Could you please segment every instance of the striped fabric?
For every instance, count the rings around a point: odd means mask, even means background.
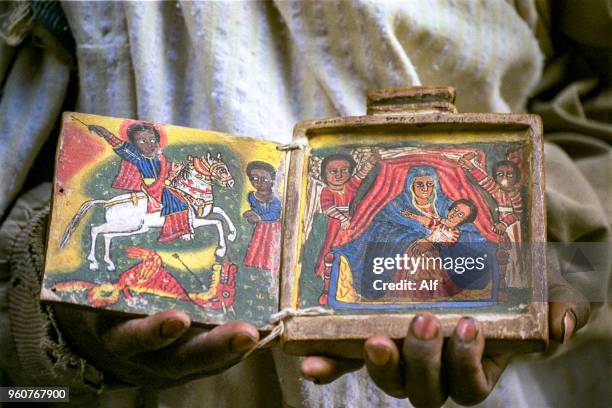
[[[79,394],[97,392],[102,388],[102,373],[71,352],[54,322],[52,308],[43,307],[36,301],[40,288],[39,271],[41,271],[44,252],[45,236],[49,211],[48,203],[49,185],[45,184],[24,196],[16,205],[10,215],[11,225],[5,224],[0,233],[0,239],[11,241],[10,254],[0,253],[0,270],[4,273],[6,266],[2,261],[7,261],[12,271],[12,277],[9,284],[7,298],[3,296],[0,304],[3,310],[7,307],[4,302],[8,300],[8,313],[10,317],[10,330],[17,352],[18,368],[9,374],[23,385],[70,386],[76,402],[80,399]],[[5,354],[6,350],[2,350],[2,368],[7,369]]]

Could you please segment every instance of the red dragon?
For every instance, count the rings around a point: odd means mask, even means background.
[[[133,301],[133,294],[139,295],[144,293],[192,302],[203,308],[227,311],[232,310],[235,296],[235,276],[238,272],[237,265],[226,261],[222,264],[216,263],[212,266],[212,275],[210,288],[206,291],[195,293],[188,293],[174,276],[165,269],[160,255],[150,249],[133,246],[127,248],[125,252],[128,258],[143,260],[122,273],[116,283],[107,282],[99,284],[85,281],[66,281],[58,283],[49,289],[56,292],[87,290],[87,299],[92,306],[102,308],[115,304],[119,299],[122,292],[127,301]]]

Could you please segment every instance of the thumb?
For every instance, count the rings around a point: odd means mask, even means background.
[[[115,354],[125,357],[140,353],[159,349],[172,343],[188,329],[191,323],[189,318],[185,313],[173,310],[161,312],[144,318],[129,319],[109,328],[101,336],[106,348]]]
[[[551,301],[549,304],[549,326],[551,339],[558,341],[563,344],[567,343],[576,332],[587,323],[590,313],[590,306],[588,302],[584,301],[576,301],[577,297],[583,296],[568,285],[562,289],[556,287],[552,292],[557,293],[550,298],[555,299],[560,299],[560,297],[572,299],[571,301]]]
[[[556,268],[552,268],[553,272],[549,268],[549,324],[550,338],[558,341],[563,344],[567,343],[576,332],[587,323],[590,315],[590,304],[584,296],[577,290],[570,285],[561,275]]]

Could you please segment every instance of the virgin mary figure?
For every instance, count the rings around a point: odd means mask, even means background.
[[[406,177],[403,191],[379,210],[371,223],[357,238],[346,244],[332,249],[336,259],[344,258],[350,269],[352,276],[353,287],[362,300],[377,300],[389,294],[376,288],[373,281],[394,282],[397,278],[397,268],[387,268],[381,273],[373,273],[376,258],[389,259],[404,258],[404,254],[414,255],[414,244],[431,236],[434,225],[439,225],[439,220],[447,219],[454,201],[446,195],[440,186],[440,181],[436,171],[432,166],[418,165],[410,168]],[[449,258],[486,256],[489,252],[494,253],[494,246],[486,240],[473,223],[467,222],[457,226],[455,238],[452,243],[435,244],[435,255],[443,259]],[[448,278],[441,283],[440,292],[451,295],[465,289],[482,289],[491,281],[493,264],[480,271],[466,271],[452,265],[444,268],[444,276]],[[418,272],[413,279],[419,280]],[[330,304],[336,303],[331,299]]]

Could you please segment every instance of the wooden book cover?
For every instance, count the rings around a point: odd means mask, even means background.
[[[452,88],[411,88],[371,92],[367,116],[299,122],[294,131],[295,144],[284,146],[240,136],[120,119],[66,112],[59,146],[42,299],[132,314],[146,314],[171,308],[183,309],[199,324],[216,324],[243,319],[265,330],[272,328],[269,317],[282,310],[286,317],[282,339],[285,350],[292,353],[322,352],[351,357],[360,356],[360,344],[373,333],[403,338],[413,315],[422,310],[434,311],[440,317],[445,335],[449,335],[461,315],[478,317],[492,348],[509,346],[524,351],[543,348],[547,340],[544,215],[541,123],[535,115],[455,113]]]
[[[173,308],[185,310],[196,323],[218,324],[234,320],[244,320],[265,328],[268,316],[278,310],[282,202],[285,185],[286,152],[279,151],[274,143],[217,133],[131,120],[65,112],[58,150],[54,189],[42,294],[42,299],[64,302],[133,314],[148,314]]]

